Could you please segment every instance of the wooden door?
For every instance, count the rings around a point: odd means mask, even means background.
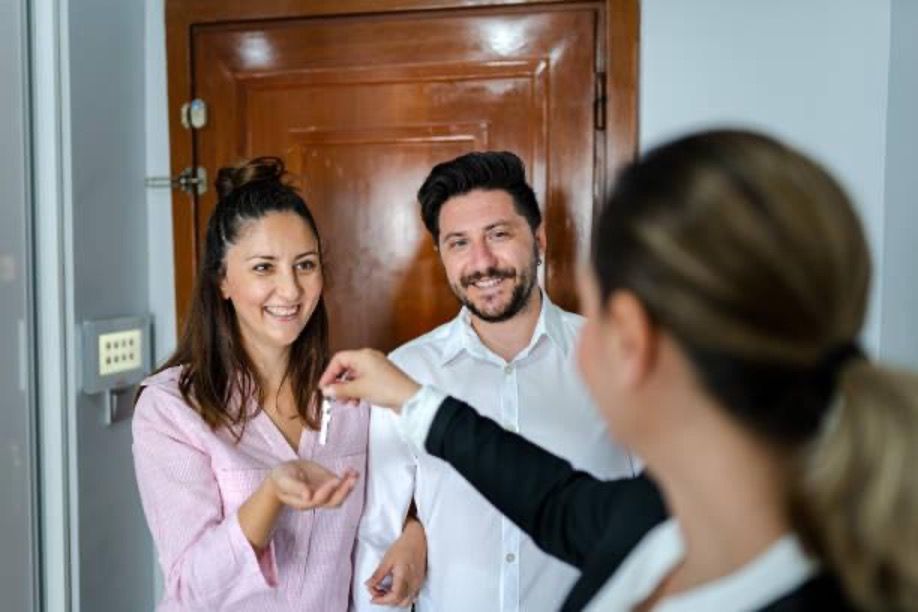
[[[514,150],[524,161],[546,219],[548,234],[544,284],[554,301],[574,309],[573,271],[577,257],[586,250],[596,199],[603,192],[608,164],[604,129],[604,4],[562,3],[518,7],[492,7],[235,21],[198,24],[190,29],[191,89],[188,96],[203,99],[209,108],[207,124],[193,133],[192,158],[212,176],[218,167],[258,155],[280,155],[297,177],[322,233],[329,273],[326,293],[334,348],[369,345],[388,350],[454,316],[458,307],[442,272],[438,257],[420,219],[415,193],[432,165],[476,149]],[[216,199],[212,189],[193,202],[192,231],[199,242]],[[193,266],[193,256],[177,259],[176,267]]]

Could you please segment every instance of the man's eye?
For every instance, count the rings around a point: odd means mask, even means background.
[[[267,263],[260,263],[253,266],[253,270],[260,273],[262,272],[266,272],[271,269],[271,265]]]
[[[460,248],[466,246],[467,242],[466,240],[457,240],[449,243],[448,247],[451,249],[455,249]]]

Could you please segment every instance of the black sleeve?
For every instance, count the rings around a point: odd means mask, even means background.
[[[601,481],[586,473],[574,470],[570,463],[515,434],[507,431],[459,400],[448,398],[441,404],[424,444],[428,452],[447,461],[502,513],[530,536],[538,546],[551,555],[580,568],[602,538],[606,555],[614,551],[622,559],[643,533],[662,520],[666,513],[658,488],[646,477],[608,481]],[[610,550],[610,534],[620,531],[622,538],[612,537]]]

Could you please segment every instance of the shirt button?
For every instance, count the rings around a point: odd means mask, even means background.
[[[508,375],[512,373],[513,369],[513,366],[509,364],[507,365],[506,365],[504,369],[504,373]]]
[[[508,563],[512,563],[514,562],[516,557],[515,556],[513,553],[508,553],[506,556],[506,560]]]

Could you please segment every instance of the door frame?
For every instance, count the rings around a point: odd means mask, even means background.
[[[487,7],[592,6],[602,10],[606,22],[601,24],[604,36],[600,41],[606,77],[605,108],[605,168],[597,168],[601,193],[596,194],[596,202],[603,202],[610,191],[618,169],[636,157],[638,136],[639,0],[260,0],[256,3],[245,0],[165,0],[168,85],[168,105],[171,173],[174,177],[193,164],[193,130],[190,135],[181,123],[181,109],[192,91],[193,67],[191,54],[192,29],[196,25],[244,21],[449,10]],[[174,264],[175,268],[176,322],[181,327],[190,298],[199,250],[196,224],[197,202],[196,196],[176,190],[172,198]],[[192,261],[191,267],[179,266],[183,261]]]

